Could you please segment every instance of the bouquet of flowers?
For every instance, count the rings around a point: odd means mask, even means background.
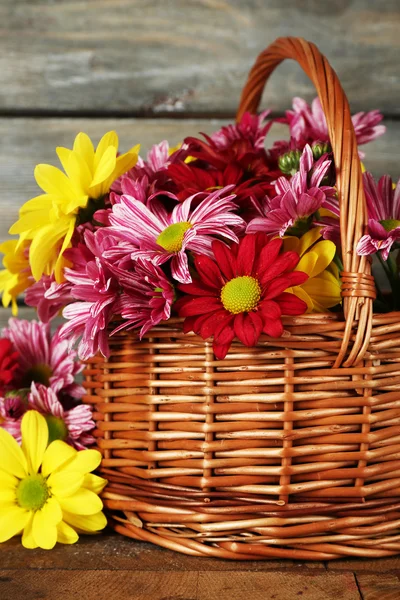
[[[36,307],[40,318],[45,324],[61,311],[67,321],[57,335],[59,339],[79,340],[79,357],[85,360],[99,352],[109,356],[109,337],[121,329],[136,330],[140,336],[172,315],[182,317],[184,332],[192,331],[204,338],[212,338],[216,358],[224,358],[235,336],[246,346],[256,345],[261,333],[276,338],[284,334],[281,316],[341,310],[339,206],[335,186],[335,171],[326,122],[318,98],[310,105],[297,97],[284,118],[272,119],[269,110],[257,116],[246,113],[238,124],[225,126],[211,136],[187,137],[180,146],[171,149],[165,140],[152,148],[145,159],[140,158],[138,145],[119,155],[117,133],[107,132],[96,147],[85,133],[78,134],[71,149],[59,147],[56,152],[64,170],[42,163],[35,168],[35,178],[43,193],[23,204],[18,221],[9,230],[19,238],[2,244],[4,270],[0,274],[0,286],[5,307],[11,303],[15,314],[18,295],[25,291],[26,304]],[[370,220],[369,227],[358,246],[360,254],[377,254],[395,291],[399,285],[398,265],[392,256],[400,236],[400,186],[394,187],[388,175],[376,182],[370,173],[363,173]],[[359,146],[385,133],[380,112],[354,114],[353,122]],[[276,120],[288,125],[288,138],[268,147],[268,133]],[[394,307],[400,296],[386,297],[380,292],[378,302],[380,311]],[[37,386],[29,393],[34,406],[44,405],[43,396],[50,393]]]

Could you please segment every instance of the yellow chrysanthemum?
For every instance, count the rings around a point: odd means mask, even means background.
[[[37,281],[43,273],[50,274],[54,272],[57,281],[62,281],[63,253],[69,245],[76,226],[91,219],[94,212],[101,207],[104,196],[108,193],[113,182],[137,163],[139,146],[135,146],[126,153],[118,156],[118,135],[113,131],[105,134],[95,150],[90,138],[84,133],[80,133],[76,136],[72,150],[61,147],[57,148],[57,154],[65,172],[53,166],[46,164],[38,164],[34,173],[37,184],[45,193],[38,196],[25,203],[20,210],[20,219],[10,228],[10,233],[19,234],[22,240],[32,240],[29,257],[33,276]]]
[[[296,270],[306,272],[309,277],[307,281],[301,285],[288,289],[307,304],[307,312],[323,312],[341,302],[341,287],[338,268],[333,261],[336,250],[335,244],[329,240],[322,240],[319,227],[310,230],[300,238],[294,237],[285,237],[283,244],[284,251],[293,250],[299,254],[300,258]]]
[[[4,307],[8,307],[12,303],[12,313],[15,317],[18,311],[16,299],[23,292],[31,285],[30,275],[31,275],[28,258],[28,250],[29,243],[25,241],[18,246],[18,240],[10,240],[0,244],[0,252],[4,254],[3,261],[3,265],[5,269],[0,271],[0,292],[2,295],[2,302]]]
[[[85,450],[79,452],[60,440],[54,441],[48,446],[48,428],[44,417],[35,411],[28,411],[23,417],[21,429],[22,433],[22,448],[8,432],[0,428],[0,543],[22,533],[22,543],[24,547],[50,549],[58,542],[69,544],[75,543],[78,539],[78,532],[94,532],[103,529],[107,521],[102,511],[102,502],[98,495],[106,484],[105,480],[90,473],[100,464],[101,456],[97,450]]]

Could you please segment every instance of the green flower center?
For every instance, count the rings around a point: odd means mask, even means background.
[[[157,244],[169,252],[178,252],[181,250],[185,232],[189,229],[192,228],[192,224],[188,222],[179,222],[181,223],[176,223],[169,226],[163,231],[159,235],[156,240]]]
[[[389,232],[393,229],[400,227],[400,220],[390,219],[386,219],[388,220],[381,220],[380,223],[384,228],[387,232]]]
[[[40,363],[33,366],[28,370],[24,376],[23,381],[23,387],[30,387],[32,381],[48,386],[50,382],[50,378],[52,375],[52,370],[49,365]]]
[[[57,417],[52,415],[45,415],[46,420],[49,432],[48,444],[56,440],[60,440],[65,441],[68,436],[68,430],[66,425],[62,418]]]
[[[105,195],[98,198],[89,198],[87,203],[85,207],[79,209],[77,219],[77,226],[91,221],[93,220],[94,213],[105,208],[106,205],[105,202],[107,195]]]
[[[312,221],[312,216],[308,217],[298,218],[293,225],[287,229],[286,234],[292,236],[300,237],[309,231]]]
[[[31,475],[22,480],[19,484],[16,491],[17,502],[21,508],[33,511],[39,510],[44,506],[50,495],[49,490],[44,478],[40,473],[35,475]]]
[[[244,312],[248,312],[254,309],[257,305],[261,297],[261,288],[257,279],[250,276],[240,276],[231,280],[224,285],[221,291],[221,300],[223,305],[226,310],[233,314],[238,314]]]

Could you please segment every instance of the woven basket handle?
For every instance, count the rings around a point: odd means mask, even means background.
[[[276,67],[285,59],[292,59],[298,62],[315,86],[326,118],[331,145],[333,150],[337,179],[336,184],[340,206],[340,227],[344,270],[342,274],[342,286],[343,308],[346,322],[341,346],[335,365],[339,366],[343,361],[351,340],[353,345],[343,366],[355,365],[362,359],[368,347],[372,324],[372,304],[375,297],[375,287],[368,258],[358,256],[356,250],[357,243],[363,234],[367,223],[366,205],[356,139],[348,101],[335,72],[315,45],[300,38],[285,37],[279,38],[260,54],[250,72],[243,90],[237,114],[237,121],[241,118],[244,112],[256,113],[259,105],[264,87],[269,77]],[[354,320],[359,322],[355,336],[353,330]]]

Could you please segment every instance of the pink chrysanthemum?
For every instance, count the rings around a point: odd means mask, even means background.
[[[337,214],[339,210],[335,197],[335,189],[329,186],[321,186],[322,181],[331,165],[331,161],[323,157],[314,163],[311,147],[307,144],[300,159],[299,171],[289,180],[285,177],[280,177],[275,184],[277,196],[271,200],[267,198],[259,208],[262,216],[254,218],[247,227],[247,233],[254,233],[261,231],[270,234],[283,236],[288,232],[296,235],[300,235],[309,229],[313,215],[322,207],[326,208]]]
[[[395,189],[393,186],[392,179],[387,175],[382,176],[377,184],[372,175],[367,172],[363,174],[363,180],[366,198],[368,214],[369,218],[368,223],[368,234],[364,235],[360,240],[357,247],[358,254],[363,255],[370,255],[380,251],[383,259],[387,260],[393,244],[400,241],[400,179]]]
[[[57,316],[63,307],[71,301],[70,290],[70,284],[66,282],[60,283],[56,283],[54,276],[43,275],[40,280],[36,282],[26,291],[25,302],[28,306],[36,307],[39,319],[44,323],[47,323]]]
[[[110,221],[112,225],[111,232],[137,248],[132,254],[133,259],[141,258],[159,266],[171,259],[171,270],[173,278],[182,283],[188,283],[192,280],[189,272],[187,250],[210,255],[212,242],[218,235],[233,241],[238,241],[235,229],[243,228],[245,222],[238,216],[232,212],[237,208],[232,201],[234,195],[225,195],[233,188],[229,186],[209,194],[192,210],[191,205],[194,198],[199,198],[197,194],[176,205],[171,213],[155,198],[149,208],[132,197],[123,196],[118,204],[114,205]]]
[[[21,394],[16,393],[5,397],[0,397],[0,426],[10,433],[20,444],[21,441],[21,419],[26,410],[26,404]]]
[[[108,337],[107,328],[114,312],[119,293],[119,286],[108,265],[101,257],[109,247],[116,243],[109,231],[101,229],[95,233],[87,231],[85,235],[86,247],[82,246],[72,250],[68,256],[73,258],[74,268],[65,268],[65,277],[71,284],[71,296],[78,301],[70,304],[63,310],[63,316],[69,321],[62,326],[59,335],[72,341],[82,337],[78,352],[80,359],[85,360],[94,355],[100,350],[105,357],[109,355]]]
[[[3,336],[10,340],[14,348],[19,355],[18,368],[15,373],[16,388],[30,387],[32,381],[49,386],[57,393],[61,392],[75,398],[80,398],[84,393],[84,389],[75,382],[75,377],[82,369],[82,365],[76,360],[77,356],[75,352],[71,350],[68,343],[60,338],[59,330],[52,336],[49,325],[35,321],[30,321],[11,318],[8,325],[3,331]]]
[[[270,129],[273,124],[272,120],[265,123],[266,118],[271,114],[271,110],[266,110],[258,115],[254,115],[250,113],[245,113],[239,123],[224,126],[218,131],[212,134],[210,137],[216,147],[220,149],[224,149],[228,148],[234,144],[244,140],[253,150],[263,150],[264,146],[265,138]]]
[[[150,329],[162,321],[169,319],[171,312],[171,307],[174,300],[174,290],[173,286],[161,269],[150,262],[139,259],[134,264],[134,271],[126,271],[115,267],[113,271],[123,289],[115,310],[125,320],[113,333],[125,328],[130,329],[140,327],[140,338]]]
[[[55,440],[60,439],[68,443],[72,446],[79,450],[85,449],[89,445],[91,445],[96,441],[90,433],[94,429],[95,424],[92,418],[91,408],[87,405],[78,405],[69,410],[65,410],[53,390],[40,384],[36,385],[32,382],[31,391],[28,397],[28,408],[36,410],[42,414],[46,419],[49,431],[49,443]]]
[[[302,149],[306,143],[310,144],[315,141],[324,142],[329,141],[328,129],[325,116],[323,112],[319,98],[315,98],[311,104],[311,106],[303,99],[297,97],[293,99],[293,110],[285,112],[290,129],[291,138],[295,143],[295,147]],[[375,139],[385,133],[386,127],[380,124],[384,116],[377,110],[367,112],[360,112],[352,116],[352,120],[356,135],[358,145],[363,145]],[[365,156],[360,152],[361,157]]]

